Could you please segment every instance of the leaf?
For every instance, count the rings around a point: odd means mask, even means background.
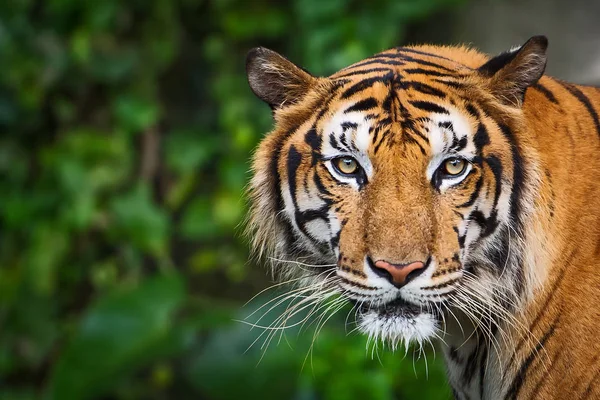
[[[56,230],[56,228],[47,223],[40,223],[32,233],[31,244],[27,251],[28,279],[34,292],[38,294],[50,295],[55,291],[58,270],[68,248],[69,237],[64,231]]]
[[[157,255],[162,255],[166,250],[169,227],[169,221],[166,212],[153,203],[151,196],[149,187],[144,184],[139,184],[130,192],[120,197],[116,197],[113,201],[111,207],[114,219],[114,224],[111,228],[112,232],[116,239],[123,239],[131,241],[142,249]]]
[[[169,342],[173,337],[173,315],[183,304],[184,294],[183,283],[177,275],[170,275],[147,280],[134,289],[116,291],[99,300],[88,312],[82,320],[78,330],[63,351],[52,374],[48,393],[50,399],[70,400],[96,397],[114,386],[116,381],[135,372],[139,368],[161,355],[172,346]]]
[[[144,130],[157,123],[159,116],[159,108],[156,104],[146,99],[137,96],[129,95],[122,95],[116,99],[114,107],[114,113],[120,125],[131,132],[138,132]]]
[[[204,397],[216,400],[222,400],[242,398],[267,400],[274,399],[290,399],[294,397],[305,352],[294,350],[284,344],[270,348],[262,358],[261,339],[251,347],[252,342],[260,335],[260,330],[252,330],[247,325],[236,322],[225,325],[219,322],[225,309],[220,310],[213,306],[211,311],[207,311],[194,321],[199,327],[214,325],[206,344],[199,354],[192,355],[186,368],[186,374],[190,384]],[[273,321],[272,317],[279,315],[276,311],[259,322],[268,326]],[[229,318],[244,319],[241,315],[236,315],[231,312]],[[280,305],[277,309],[281,312],[285,307]],[[245,310],[243,314],[251,311]]]
[[[219,228],[214,218],[211,202],[207,199],[203,198],[197,198],[187,208],[184,214],[179,228],[182,235],[189,239],[198,239],[214,237],[219,233]]]
[[[202,167],[209,162],[218,149],[218,140],[212,135],[191,130],[187,131],[178,130],[170,133],[166,138],[166,161],[168,166],[174,171],[180,173],[185,173],[190,172]]]

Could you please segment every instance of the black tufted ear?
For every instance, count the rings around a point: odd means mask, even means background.
[[[258,97],[270,105],[272,109],[277,109],[293,103],[297,101],[307,93],[311,85],[315,81],[314,77],[279,54],[266,48],[259,47],[251,50],[247,55],[246,64],[247,77],[251,88]]]
[[[479,73],[484,77],[489,78],[491,82],[490,86],[492,91],[500,100],[509,105],[520,106],[523,101],[525,92],[528,87],[536,83],[543,75],[547,62],[546,51],[549,42],[545,36],[534,36],[521,46],[503,53],[491,59],[478,69]]]

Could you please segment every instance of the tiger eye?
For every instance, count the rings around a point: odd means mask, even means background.
[[[334,164],[337,169],[343,174],[350,175],[354,174],[358,171],[359,167],[358,162],[354,159],[350,157],[341,157],[334,160]]]
[[[451,158],[447,160],[446,160],[444,164],[445,173],[448,175],[455,176],[460,174],[465,170],[466,166],[466,162],[464,159],[458,158]]]

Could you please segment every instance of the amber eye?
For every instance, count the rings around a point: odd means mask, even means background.
[[[456,176],[461,174],[465,170],[467,163],[464,159],[455,157],[448,159],[444,162],[444,168],[443,172],[447,175],[452,176]]]
[[[357,173],[360,168],[358,162],[354,158],[345,156],[347,157],[341,157],[333,159],[332,162],[333,165],[338,172],[345,175],[353,175]]]

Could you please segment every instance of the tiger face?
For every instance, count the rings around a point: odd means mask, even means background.
[[[250,228],[255,247],[273,259],[280,274],[312,284],[316,291],[341,294],[356,306],[361,331],[395,345],[400,342],[425,341],[446,332],[446,315],[461,312],[470,317],[484,318],[485,302],[502,302],[508,309],[521,299],[531,275],[525,268],[522,248],[523,225],[533,201],[537,176],[536,155],[515,139],[514,130],[523,129],[521,106],[526,89],[537,82],[545,69],[546,38],[536,37],[519,47],[491,59],[465,48],[404,47],[386,51],[344,69],[327,78],[314,77],[271,50],[259,48],[248,54],[247,68],[251,89],[272,107],[276,126],[261,143],[254,158],[250,197],[252,201]]]

